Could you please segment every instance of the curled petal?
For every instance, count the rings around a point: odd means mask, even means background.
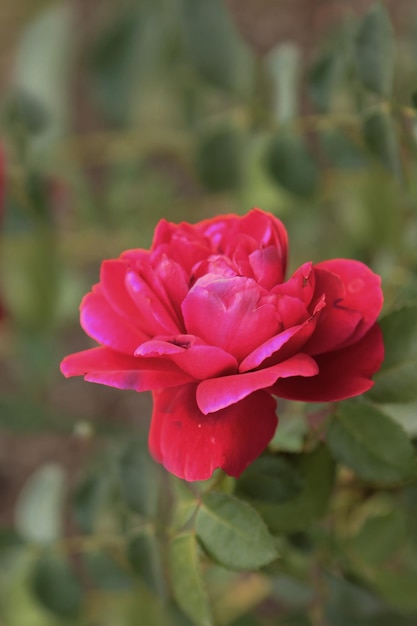
[[[150,337],[140,330],[131,322],[127,320],[116,312],[109,303],[103,294],[101,285],[96,285],[91,292],[84,297],[80,306],[80,322],[83,329],[88,335],[99,343],[107,347],[122,353],[133,355],[136,349],[141,343]]]
[[[86,381],[98,383],[121,389],[132,389],[138,391],[146,391],[163,387],[177,386],[191,381],[192,377],[187,375],[172,363],[155,359],[140,359],[120,354],[106,348],[94,348],[67,356],[61,363],[61,370],[65,377],[78,376],[83,376]]]
[[[278,326],[278,319],[275,307],[271,304],[267,304],[257,307],[260,296],[259,288],[253,279],[242,277],[223,278],[216,275],[208,275],[202,279],[198,280],[185,299],[182,306],[184,320],[188,333],[201,337],[205,343],[217,346],[233,355],[239,360],[243,358],[253,350],[259,343],[264,341],[276,333]]]
[[[312,316],[303,323],[288,329],[274,336],[253,350],[241,363],[238,370],[243,373],[261,366],[265,367],[287,359],[299,351],[313,334],[321,311],[325,307],[324,299],[317,303]]]
[[[311,402],[319,402],[338,401],[359,395],[370,389],[373,385],[371,378],[379,369],[383,360],[384,352],[382,333],[379,327],[376,323],[362,339],[352,345],[337,351],[314,357],[320,369],[318,375],[311,379],[296,377],[284,380],[280,379],[273,387],[272,391],[275,395],[289,399]]]
[[[200,409],[204,414],[212,413],[238,402],[258,390],[270,388],[279,378],[298,376],[308,377],[314,376],[319,372],[316,362],[306,354],[298,354],[285,361],[267,368],[243,374],[225,376],[202,381],[197,387],[197,402]]]
[[[361,320],[353,333],[343,345],[351,345],[365,335],[365,334],[373,325],[377,319],[381,311],[383,303],[383,295],[381,287],[381,278],[370,270],[367,266],[358,261],[343,259],[334,259],[319,263],[314,267],[320,270],[324,270],[332,273],[338,276],[343,283],[345,290],[344,300],[339,305],[351,310],[359,312],[361,316]]]
[[[272,289],[272,293],[279,295],[290,296],[301,300],[307,308],[308,307],[313,297],[315,289],[315,277],[312,263],[308,262],[297,269],[288,281],[277,285]]]
[[[203,480],[208,479],[216,468],[221,468],[231,476],[238,477],[244,470],[266,447],[273,436],[276,428],[275,400],[267,393],[262,391],[256,392],[234,405],[207,416],[199,410],[195,398],[196,386],[190,384],[174,389],[160,390],[153,392],[154,406],[149,441],[150,450],[156,460],[160,462],[171,472],[177,476],[188,481]]]
[[[324,353],[339,348],[351,337],[358,327],[362,319],[361,312],[350,306],[351,304],[346,290],[346,286],[342,281],[341,277],[329,271],[315,268],[315,278],[316,282],[315,293],[316,298],[324,295],[326,306],[322,312],[315,331],[305,348],[307,352],[314,355]]]
[[[151,357],[168,359],[194,378],[200,380],[237,371],[238,364],[234,357],[220,348],[207,345],[198,338],[191,335],[178,335],[174,337],[163,337],[143,343],[136,352],[136,355]]]

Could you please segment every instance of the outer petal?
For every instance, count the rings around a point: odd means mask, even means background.
[[[126,274],[129,268],[129,263],[125,260],[107,260],[103,262],[101,266],[100,277],[101,290],[111,306],[117,313],[126,319],[132,324],[140,327],[140,313],[131,298],[126,289],[125,282]]]
[[[238,402],[255,391],[271,387],[280,378],[286,378],[296,376],[315,376],[318,372],[317,364],[312,358],[304,354],[297,354],[289,359],[271,367],[243,374],[239,374],[208,379],[201,382],[197,389],[197,402],[199,407],[204,414],[212,413]]]
[[[314,267],[318,269],[329,271],[338,276],[343,282],[345,289],[345,296],[341,305],[351,310],[358,311],[361,315],[361,320],[353,334],[349,338],[345,345],[350,345],[365,335],[365,334],[373,325],[377,319],[381,311],[383,303],[383,295],[381,287],[381,277],[375,274],[365,265],[359,261],[342,259],[334,259],[319,263]]]
[[[277,418],[275,412],[275,401],[268,393],[261,391],[254,393],[240,402],[208,416],[203,415],[197,405],[195,398],[196,385],[186,385],[172,390],[159,390],[153,393],[154,407],[149,440],[150,450],[156,460],[160,462],[171,472],[179,477],[189,481],[204,480],[210,477],[215,469],[220,467],[229,475],[238,477],[244,470],[266,447],[273,436],[277,425]]]
[[[105,348],[94,348],[67,356],[61,363],[61,371],[66,377],[77,376],[83,376],[86,381],[98,383],[122,389],[133,389],[137,391],[145,391],[163,387],[177,386],[191,381],[192,377],[186,374],[169,361],[163,361],[155,359],[144,359],[126,356]]]
[[[177,323],[153,289],[147,283],[140,275],[133,271],[128,271],[125,280],[126,288],[130,296],[138,309],[141,322],[144,328],[151,335],[155,335],[171,333],[175,334],[180,330]]]
[[[315,297],[325,296],[326,306],[322,312],[314,334],[305,347],[306,352],[315,355],[337,349],[345,343],[354,333],[361,321],[362,317],[360,311],[350,307],[349,297],[346,291],[346,287],[339,276],[329,271],[320,269],[315,269],[315,278],[316,282]]]
[[[151,357],[161,357],[171,361],[184,371],[196,379],[201,380],[222,374],[233,373],[237,371],[238,365],[236,360],[232,355],[217,347],[207,345],[198,338],[191,335],[178,335],[174,337],[162,337],[146,342],[140,346],[135,355]]]
[[[272,393],[278,396],[289,399],[312,402],[320,402],[337,401],[349,398],[364,393],[374,385],[370,377],[379,370],[384,356],[384,350],[382,334],[379,327],[376,323],[359,342],[341,350],[314,357],[319,367],[319,374],[311,379],[298,377],[279,381],[273,386]]]
[[[80,306],[81,313],[80,318],[81,326],[88,335],[99,343],[114,350],[127,354],[133,355],[136,349],[141,343],[149,338],[146,334],[142,332],[130,322],[116,312],[111,306],[103,294],[101,285],[96,285],[91,292],[84,297]]]
[[[208,275],[198,280],[185,299],[182,307],[185,323],[188,333],[201,337],[208,344],[218,346],[232,354],[239,360],[243,358],[248,354],[258,345],[276,333],[278,328],[278,319],[275,307],[268,303],[257,308],[260,297],[259,287],[252,279],[241,277],[223,278],[216,275]]]

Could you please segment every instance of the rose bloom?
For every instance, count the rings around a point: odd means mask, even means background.
[[[302,401],[336,401],[362,394],[373,385],[371,377],[380,367],[384,352],[382,334],[376,322],[383,300],[379,277],[363,264],[355,260],[335,259],[315,264],[307,261],[286,281],[287,233],[282,221],[255,208],[245,216],[228,215],[202,221],[193,225],[187,223],[175,224],[163,220],[157,225],[151,250],[127,250],[119,259],[103,261],[99,281],[81,302],[81,327],[101,346],[67,356],[60,365],[65,377],[83,375],[85,380],[123,389],[152,390],[154,403],[149,439],[151,454],[172,473],[189,481],[207,479],[217,467],[236,478],[265,449],[273,436],[277,425],[275,396]]]

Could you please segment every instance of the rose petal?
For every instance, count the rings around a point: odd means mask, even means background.
[[[85,332],[92,338],[103,345],[119,352],[133,355],[136,349],[141,343],[149,338],[146,334],[142,332],[130,322],[116,312],[111,306],[103,294],[101,285],[96,285],[91,292],[86,295],[83,299],[80,306],[80,323]]]
[[[166,307],[155,292],[142,277],[133,271],[128,271],[125,278],[126,287],[129,294],[138,309],[142,325],[150,335],[173,334],[177,334],[181,330]]]
[[[274,245],[278,251],[281,262],[282,274],[284,277],[286,270],[288,243],[288,237],[287,232],[282,222],[272,214],[268,214],[258,209],[253,209],[241,219],[239,226],[240,232],[244,232],[255,238],[262,248],[270,245]]]
[[[249,262],[256,280],[261,286],[268,290],[280,283],[281,283],[284,278],[284,269],[282,265],[282,261],[280,254],[276,248],[272,246],[268,246],[267,248],[259,249],[252,252],[249,256]]]
[[[377,319],[381,311],[383,303],[383,295],[381,287],[381,278],[370,270],[367,266],[358,261],[342,259],[333,259],[316,264],[315,268],[328,271],[338,276],[343,283],[345,288],[345,294],[343,302],[339,304],[348,309],[356,311],[361,314],[361,320],[354,332],[343,345],[350,345],[365,335],[365,334],[373,325]]]
[[[349,300],[345,285],[339,276],[326,270],[315,268],[314,269],[316,285],[315,288],[315,297],[325,296],[326,306],[320,315],[315,332],[305,347],[305,351],[313,355],[324,353],[338,348],[344,344],[348,338],[350,338],[361,322],[362,316],[359,311],[349,307]]]
[[[164,387],[178,386],[191,381],[192,377],[187,375],[171,362],[154,359],[143,359],[126,356],[105,348],[94,348],[67,356],[61,363],[61,370],[65,377],[82,376],[88,381],[122,389],[132,389],[138,391],[146,391]]]
[[[243,471],[266,447],[273,436],[276,428],[275,400],[266,392],[256,392],[238,403],[208,416],[203,415],[197,405],[195,398],[196,385],[186,385],[172,390],[159,390],[153,393],[154,405],[149,441],[150,450],[156,460],[162,463],[166,469],[181,478],[190,481],[208,479],[216,468],[221,468],[231,476],[238,477]]]
[[[287,359],[301,349],[313,333],[316,327],[318,316],[325,305],[324,300],[320,300],[313,311],[313,315],[302,324],[295,326],[276,335],[259,346],[242,361],[239,367],[239,371],[243,373],[261,366],[265,367]]]
[[[304,354],[297,354],[289,359],[271,367],[243,374],[225,376],[202,381],[197,387],[197,402],[200,409],[204,414],[212,413],[238,402],[255,391],[271,387],[278,379],[296,376],[315,376],[318,372],[317,364],[312,358]]]
[[[107,260],[102,263],[100,274],[100,282],[103,294],[106,298],[112,307],[118,314],[127,319],[134,325],[140,325],[140,314],[126,289],[125,283],[125,279],[129,266],[127,261],[116,259],[118,260]]]
[[[272,289],[272,293],[279,295],[291,296],[300,299],[306,307],[308,307],[313,297],[315,286],[315,276],[312,263],[309,262],[304,264],[296,270],[289,280],[276,286]]]
[[[273,387],[273,393],[278,396],[289,399],[311,402],[320,402],[337,401],[356,396],[365,392],[373,386],[371,376],[377,372],[383,360],[384,352],[382,333],[379,327],[376,323],[359,342],[342,350],[314,357],[319,367],[319,374],[311,379],[298,377],[284,380],[280,379]]]
[[[236,359],[231,355],[218,347],[206,345],[198,338],[192,335],[178,335],[174,337],[160,338],[143,343],[136,352],[136,355],[156,357],[164,357],[170,360],[177,365],[181,369],[195,378],[201,380],[224,374],[236,372],[238,365]]]
[[[194,285],[183,302],[182,309],[187,332],[200,337],[208,344],[217,346],[233,355],[239,360],[245,357],[258,345],[276,333],[278,326],[277,312],[272,304],[266,304],[257,308],[260,295],[258,285],[251,279],[243,277],[222,278],[216,275],[207,275]]]

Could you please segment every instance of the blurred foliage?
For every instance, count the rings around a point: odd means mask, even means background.
[[[417,619],[417,472],[415,452],[417,433],[417,254],[417,119],[414,59],[417,40],[415,7],[410,4],[409,26],[395,29],[383,2],[335,23],[307,55],[298,34],[260,56],[239,34],[234,15],[222,0],[126,0],[118,2],[56,2],[9,3],[0,30],[14,32],[0,106],[1,140],[7,171],[6,196],[1,214],[0,279],[0,623],[10,626],[113,626],[226,626],[413,626]],[[76,321],[81,297],[97,279],[100,261],[130,247],[147,247],[159,218],[194,221],[223,212],[245,212],[255,205],[282,217],[290,233],[292,267],[334,256],[362,259],[384,278],[385,310],[382,322],[387,358],[369,395],[334,407],[280,402],[280,426],[269,448],[237,481],[219,474],[202,484],[187,484],[170,476],[149,458],[145,441],[151,407],[146,397],[61,379],[57,365],[64,354],[87,346]]]

